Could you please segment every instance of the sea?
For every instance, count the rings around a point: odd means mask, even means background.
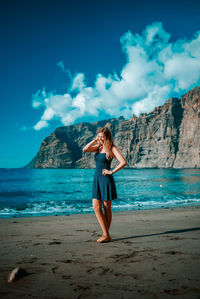
[[[94,213],[92,205],[92,186],[95,169],[30,169],[16,168],[14,169],[0,169],[0,218],[29,217],[56,215],[64,215]],[[112,201],[112,211],[140,210],[162,208],[182,207],[194,205],[200,206],[200,169],[122,169],[113,175],[115,180],[118,198]]]

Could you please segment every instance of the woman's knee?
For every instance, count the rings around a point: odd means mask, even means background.
[[[103,201],[103,205],[104,209],[109,210],[111,209],[112,200],[108,200],[110,201]]]
[[[100,212],[102,209],[102,205],[101,200],[95,199],[93,199],[93,208],[95,212]]]

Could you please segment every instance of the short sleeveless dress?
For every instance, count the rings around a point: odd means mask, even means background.
[[[94,157],[96,162],[96,168],[94,176],[92,192],[92,198],[95,198],[99,200],[109,201],[110,200],[117,199],[117,194],[115,182],[113,175],[108,175],[110,174],[103,175],[102,172],[103,169],[107,169],[110,170],[111,163],[113,158],[112,157],[109,161],[106,157],[106,153],[99,153],[99,146],[96,153]]]

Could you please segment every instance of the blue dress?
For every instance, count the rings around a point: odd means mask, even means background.
[[[106,157],[106,153],[99,153],[99,146],[94,157],[96,162],[96,168],[94,176],[92,192],[92,198],[95,198],[99,200],[109,201],[110,200],[117,199],[117,195],[115,181],[113,175],[108,174],[104,175],[103,175],[101,170],[106,169],[110,170],[110,166],[113,158],[112,157],[109,161]]]

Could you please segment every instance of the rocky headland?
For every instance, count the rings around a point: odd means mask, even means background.
[[[153,111],[149,113],[144,113],[137,117],[133,115],[132,119],[126,120],[122,117],[99,121],[91,123],[86,122],[57,128],[54,132],[44,139],[37,154],[25,168],[95,168],[94,153],[86,153],[82,151],[83,147],[95,137],[99,127],[108,126],[112,132],[114,142],[127,160],[127,164],[126,168],[200,168],[200,87],[196,87],[180,98],[170,98],[161,106],[155,107]],[[119,162],[115,159],[112,163],[112,168],[116,166]]]

